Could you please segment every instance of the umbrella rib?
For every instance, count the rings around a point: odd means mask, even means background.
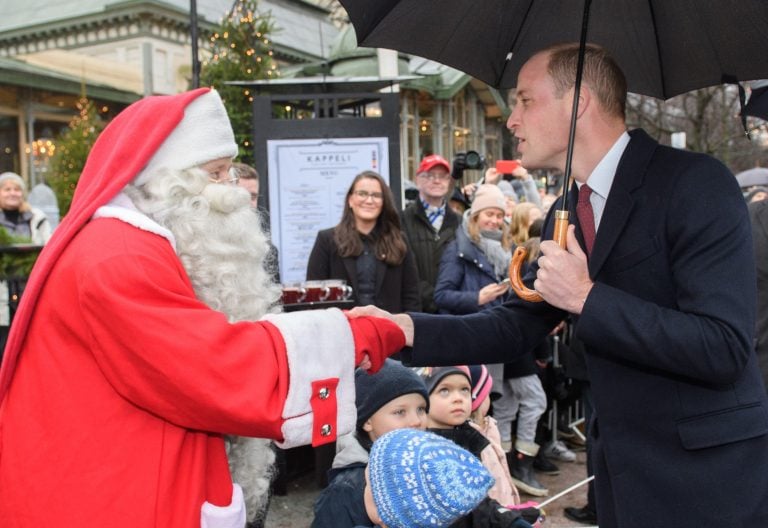
[[[513,51],[522,32],[522,30],[527,20],[533,5],[533,0],[529,0],[526,10],[519,27],[518,31],[514,32],[515,37],[510,48],[507,53],[507,57],[501,70],[495,81],[494,86],[499,87],[506,71],[512,59]]]
[[[667,92],[665,74],[663,63],[664,63],[661,52],[661,47],[656,22],[656,16],[653,3],[653,0],[648,0],[649,11],[652,22],[654,36],[654,40],[656,44],[656,54],[659,67],[659,77],[661,84],[662,99],[667,99]]]

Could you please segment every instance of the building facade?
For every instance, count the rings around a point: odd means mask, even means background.
[[[190,35],[190,4],[188,0],[129,0],[115,4],[101,0],[73,0],[52,5],[46,0],[0,0],[0,73],[0,171],[11,170],[23,175],[33,184],[44,179],[47,158],[56,148],[50,142],[76,113],[75,103],[84,94],[95,101],[106,120],[143,95],[176,93],[189,88],[192,71],[192,41]],[[450,158],[460,151],[475,150],[492,159],[502,158],[506,107],[503,95],[460,72],[423,59],[389,55],[356,46],[354,31],[339,21],[338,10],[321,0],[260,0],[257,12],[272,15],[275,27],[272,41],[275,59],[284,76],[329,73],[333,75],[381,75],[385,62],[393,63],[397,74],[419,77],[400,86],[401,114],[401,174],[410,179],[421,157],[434,152]],[[199,55],[204,58],[206,37],[233,6],[232,0],[198,0]]]

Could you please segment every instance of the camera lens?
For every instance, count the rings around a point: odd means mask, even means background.
[[[467,169],[478,169],[482,168],[483,162],[482,156],[478,152],[474,151],[467,151],[465,161]]]

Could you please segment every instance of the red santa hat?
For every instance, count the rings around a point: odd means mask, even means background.
[[[52,269],[59,257],[76,234],[89,220],[98,208],[108,203],[127,185],[143,173],[151,165],[155,167],[164,166],[172,156],[178,156],[181,164],[169,168],[188,168],[190,159],[197,164],[227,156],[233,156],[236,150],[230,124],[218,106],[221,102],[216,93],[206,87],[176,95],[147,97],[131,105],[114,118],[99,136],[90,153],[74,194],[70,209],[40,254],[30,276],[10,330],[0,374],[0,403],[4,399],[17,363],[37,300]],[[204,126],[187,126],[186,114],[190,109],[196,123],[201,123],[199,115],[217,116],[215,125],[206,121]],[[173,136],[178,127],[183,131],[177,137],[195,141],[187,148]],[[204,156],[198,157],[194,149],[211,142],[210,148],[203,146]],[[192,104],[200,98],[201,105]],[[164,148],[167,140],[170,148]]]

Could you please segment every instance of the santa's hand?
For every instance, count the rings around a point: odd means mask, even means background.
[[[364,368],[371,373],[377,372],[387,357],[400,351],[406,344],[406,335],[399,323],[395,322],[403,317],[411,318],[402,314],[395,316],[377,308],[370,306],[355,308],[346,313],[353,334],[355,346],[355,365]]]
[[[373,305],[367,305],[365,306],[358,306],[351,309],[345,312],[348,317],[353,318],[363,316],[372,316],[390,319],[393,317],[391,313],[377,307]]]
[[[371,316],[389,319],[393,322],[398,325],[405,335],[406,342],[406,346],[413,346],[414,331],[413,320],[406,314],[392,314],[389,312],[372,305],[366,305],[368,306],[356,307],[346,312],[347,316],[352,318],[362,316]]]
[[[544,300],[550,304],[574,314],[580,314],[586,299],[593,285],[588,273],[587,258],[576,240],[574,225],[569,225],[567,233],[567,249],[560,248],[558,244],[551,240],[543,241],[540,247],[542,255],[538,261],[539,269],[534,283],[534,287]]]
[[[362,359],[360,363],[356,365],[356,366],[365,370],[369,370],[371,368],[372,364],[367,354],[364,354]]]

